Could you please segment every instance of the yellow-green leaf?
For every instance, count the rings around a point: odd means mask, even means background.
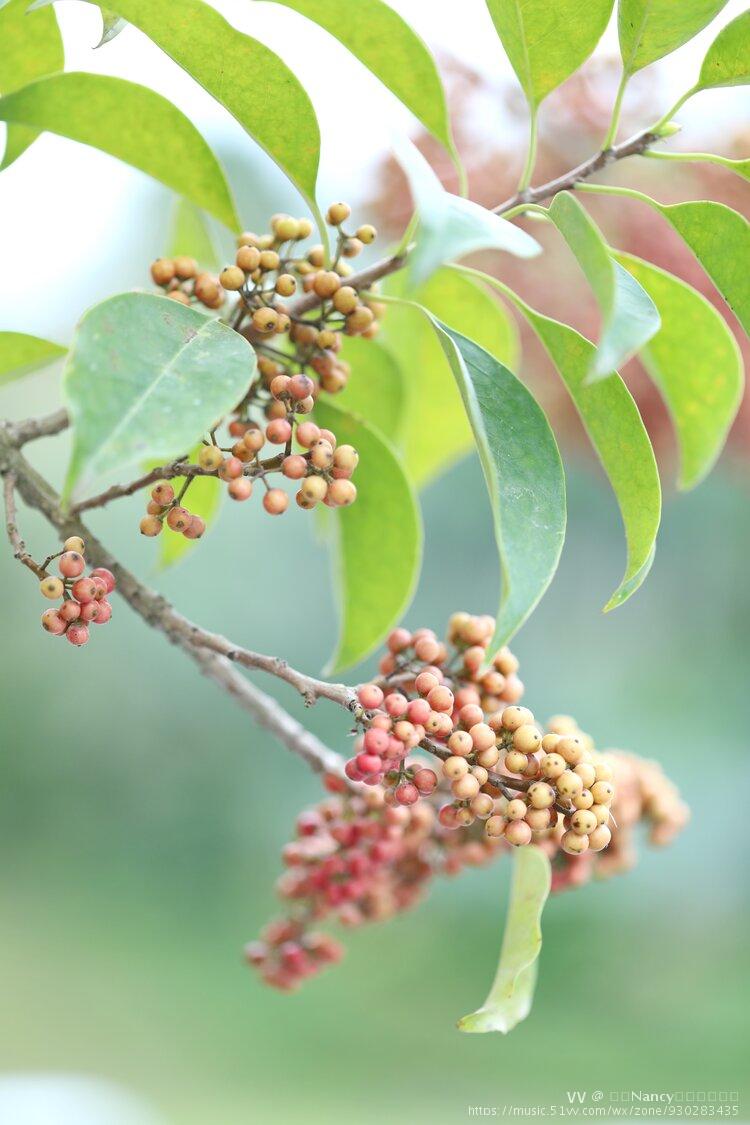
[[[0,334],[0,385],[8,383],[30,372],[53,362],[66,354],[66,348],[50,341],[31,335],[3,330]]]
[[[400,437],[407,471],[420,488],[474,447],[473,435],[452,370],[431,326],[419,310],[408,304],[389,305],[383,324],[383,337],[404,371],[406,400]],[[454,270],[443,267],[414,292],[414,301],[428,310],[439,320],[477,343],[507,367],[513,368],[518,361],[519,343],[515,324],[499,303],[481,286]],[[387,280],[387,293],[403,298],[405,291],[404,279],[398,274]]]
[[[650,294],[661,314],[661,328],[641,353],[641,358],[665,400],[677,434],[681,457],[679,484],[682,489],[693,488],[709,473],[720,453],[742,398],[744,380],[742,358],[734,336],[721,315],[701,294],[672,274],[629,254],[618,253],[617,258]]]
[[[0,100],[0,120],[50,131],[97,148],[140,169],[208,211],[230,228],[236,229],[239,224],[229,188],[222,170],[212,151],[188,118],[169,101],[150,89],[122,79],[95,74],[70,72],[39,79]]]
[[[619,0],[618,13],[618,28],[621,53],[626,74],[632,74],[675,50],[698,34],[725,6],[728,0]]]
[[[698,84],[698,89],[706,89],[750,84],[750,8],[739,15],[721,30],[707,52],[701,68]]]
[[[366,340],[359,337],[345,337],[341,357],[351,365],[352,376],[343,391],[336,395],[335,403],[349,412],[363,417],[392,442],[397,444],[404,419],[406,392],[404,373],[397,359],[388,347],[378,341]]]
[[[517,848],[514,854],[514,866],[510,896],[500,957],[495,979],[484,1003],[478,1010],[458,1021],[459,1030],[473,1033],[495,1031],[508,1033],[529,1014],[532,1004],[537,972],[537,962],[542,946],[541,917],[551,886],[551,869],[548,857],[536,846]]]
[[[172,231],[167,254],[171,256],[185,255],[196,259],[200,266],[214,270],[218,268],[218,254],[205,221],[199,209],[184,199],[179,199],[177,203],[172,218]]]
[[[341,608],[340,636],[328,669],[334,674],[357,663],[373,651],[392,627],[400,621],[412,598],[420,570],[422,547],[422,524],[418,503],[395,450],[373,426],[331,402],[319,400],[315,410],[315,419],[335,433],[339,442],[352,444],[359,451],[360,459],[354,478],[358,493],[357,500],[348,508],[335,510],[338,537],[336,586]]]
[[[28,13],[28,0],[11,0],[0,8],[0,93],[7,94],[42,76],[62,70],[64,65],[63,43],[54,12],[50,10]],[[25,125],[8,124],[5,152],[0,170],[8,167],[25,151],[40,132]]]
[[[535,108],[543,99],[576,71],[593,52],[607,25],[613,8],[613,0],[485,0],[498,34],[530,105]]]

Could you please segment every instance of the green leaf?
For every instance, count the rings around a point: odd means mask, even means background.
[[[502,587],[495,634],[487,653],[487,658],[510,640],[535,608],[551,581],[557,567],[564,539],[566,519],[565,482],[557,444],[544,412],[520,380],[476,343],[436,321],[427,310],[457,381],[474,434],[490,500],[502,575]]]
[[[244,396],[255,369],[255,352],[244,338],[224,324],[160,295],[128,293],[112,297],[91,308],[79,322],[63,376],[63,391],[74,429],[73,449],[64,492],[65,499],[98,474],[114,472],[148,460],[165,461],[184,454]]]
[[[618,10],[618,26],[620,47],[625,73],[631,75],[653,62],[674,51],[699,33],[725,6],[728,0],[645,0],[620,0]]]
[[[408,260],[407,272],[413,287],[421,284],[444,263],[454,261],[478,249],[492,249],[503,250],[523,258],[533,257],[541,251],[539,245],[523,230],[470,200],[447,193],[429,164],[415,146],[406,140],[397,145],[396,155],[408,178],[419,220],[417,243]]]
[[[703,200],[670,205],[651,203],[662,213],[681,236],[708,274],[742,325],[746,333],[750,336],[750,273],[747,266],[750,261],[750,224],[745,217],[722,203]]]
[[[0,334],[0,385],[6,384],[30,372],[53,362],[66,354],[67,348],[50,341],[31,335],[3,330]]]
[[[593,52],[607,25],[613,8],[613,0],[529,0],[485,0],[495,27],[528,101],[533,108],[537,107],[545,97],[575,72]]]
[[[220,480],[213,476],[194,476],[184,502],[191,513],[202,518],[208,527],[213,523],[220,509],[225,490]],[[165,530],[159,539],[159,569],[166,569],[180,561],[196,546],[199,541],[187,539],[184,535]],[[171,482],[177,493],[181,489],[185,478],[174,478]],[[191,453],[190,460],[195,461],[199,450],[203,447],[201,442]]]
[[[458,159],[452,134],[444,90],[436,64],[427,46],[401,16],[382,0],[357,0],[356,4],[343,4],[338,0],[276,0],[316,23],[337,39],[395,95],[436,139],[441,142],[457,164]]]
[[[100,40],[96,47],[101,47],[111,41],[125,28],[128,22],[106,8],[101,8],[102,24],[102,32]]]
[[[224,174],[214,154],[187,117],[171,103],[148,88],[122,79],[94,74],[73,72],[40,79],[7,96],[0,99],[0,119],[53,132],[102,150],[142,170],[213,214],[230,228],[237,229],[239,222]]]
[[[333,512],[338,524],[338,589],[341,605],[340,637],[328,670],[335,674],[365,658],[402,617],[412,598],[421,566],[422,526],[418,503],[396,452],[374,427],[330,402],[319,400],[315,409],[316,420],[335,433],[339,442],[353,444],[361,456],[354,478],[359,493],[353,506]]]
[[[594,345],[572,328],[537,312],[495,279],[486,276],[487,283],[496,285],[516,304],[538,336],[560,374],[610,482],[621,512],[627,542],[627,562],[624,577],[605,607],[609,611],[625,602],[641,585],[652,565],[661,512],[661,488],[653,449],[634,400],[617,372],[593,383],[587,381],[587,373],[595,351]]]
[[[10,0],[0,11],[0,93],[8,94],[40,77],[63,69],[64,63],[63,45],[55,14],[52,10],[27,13],[28,0]],[[22,125],[10,124],[7,131],[6,146],[0,170],[7,168],[25,151],[40,132]]]
[[[666,402],[676,430],[681,454],[680,489],[691,489],[708,474],[719,455],[742,398],[744,378],[741,354],[734,337],[722,316],[703,296],[680,279],[661,269],[629,254],[617,253],[618,259],[649,293],[661,313],[662,326],[644,350],[641,358]]]
[[[537,962],[542,946],[541,917],[551,886],[551,869],[549,859],[537,846],[517,848],[514,854],[514,866],[510,897],[498,969],[491,989],[482,1007],[458,1021],[458,1030],[475,1033],[493,1031],[508,1033],[530,1013],[537,974]]]
[[[721,30],[709,49],[702,64],[698,82],[698,89],[706,89],[750,84],[750,8],[738,16]]]
[[[696,152],[670,152],[658,150],[649,150],[641,154],[650,159],[665,161],[692,163],[710,163],[726,168],[746,180],[750,180],[750,159],[733,159],[712,153]]]
[[[200,210],[184,199],[179,199],[176,204],[172,219],[172,228],[168,256],[173,257],[183,255],[195,258],[202,267],[214,270],[218,268],[218,255],[209,231]]]
[[[659,314],[652,300],[633,277],[614,261],[598,228],[581,204],[569,192],[562,192],[555,197],[548,212],[576,257],[597,299],[602,315],[602,334],[594,355],[589,376],[592,381],[605,378],[626,362],[659,330]]]
[[[272,51],[262,43],[236,30],[215,10],[201,0],[181,0],[177,6],[173,0],[107,0],[109,9],[142,31],[232,114],[246,131],[270,156],[301,192],[324,229],[315,201],[315,191],[320,152],[320,135],[316,115],[307,93],[292,70]]]
[[[406,391],[404,373],[399,363],[388,347],[378,342],[355,337],[345,337],[340,357],[351,365],[353,375],[342,392],[336,395],[336,403],[350,413],[358,414],[393,442],[397,443],[403,422]]]
[[[432,327],[420,310],[409,303],[389,305],[383,324],[383,336],[408,377],[405,381],[406,402],[403,413],[403,425],[400,436],[407,473],[420,488],[474,448],[474,438],[453,373]],[[473,340],[507,367],[513,368],[518,361],[519,343],[515,323],[485,288],[453,269],[442,268],[414,293],[414,301],[423,306],[439,320]],[[387,279],[386,293],[403,298],[406,289],[402,273]]]

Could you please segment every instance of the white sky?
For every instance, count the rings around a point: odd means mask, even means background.
[[[145,282],[145,266],[157,252],[171,195],[147,177],[94,150],[46,134],[0,180],[0,326],[66,339],[79,312],[102,295]],[[255,0],[216,0],[215,6],[238,28],[268,43],[298,73],[318,112],[323,140],[320,198],[358,195],[396,132],[414,130],[413,118],[349,54],[322,31],[282,6]],[[67,68],[102,72],[149,84],[181,107],[212,142],[253,146],[226,112],[141,34],[130,27],[102,50],[90,50],[99,37],[100,23],[97,9],[74,0],[55,5],[65,38]],[[471,64],[494,83],[509,78],[511,71],[482,0],[390,0],[435,51],[446,51]],[[699,94],[680,114],[686,142],[704,145],[719,120],[747,118],[750,102],[747,90],[730,90]],[[705,49],[719,27],[746,8],[746,0],[731,0],[713,26],[664,62],[662,82],[670,104],[693,80]],[[500,98],[496,108],[490,104],[479,126],[491,133],[504,127]],[[597,53],[617,54],[616,30],[613,21]],[[37,286],[38,263],[43,261],[46,283],[41,291]]]

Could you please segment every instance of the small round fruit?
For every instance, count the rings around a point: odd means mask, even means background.
[[[510,845],[517,847],[526,846],[532,841],[532,830],[529,824],[522,820],[516,820],[509,823],[506,828],[505,833],[505,838]]]
[[[564,758],[559,754],[552,752],[545,755],[541,760],[541,770],[543,776],[554,780],[560,777],[566,770],[567,766]]]
[[[246,278],[243,269],[236,265],[224,267],[219,276],[219,280],[222,287],[228,291],[237,291],[241,289],[245,283]]]
[[[171,530],[178,532],[183,532],[189,525],[192,517],[190,512],[184,507],[177,505],[170,510],[166,518],[166,521]]]
[[[488,837],[493,838],[502,837],[508,824],[506,818],[500,815],[493,815],[485,822],[485,832]]]
[[[502,726],[507,730],[514,732],[523,726],[528,724],[533,723],[533,713],[527,708],[515,705],[506,708],[502,713]]]
[[[563,834],[561,841],[561,846],[566,853],[573,855],[580,855],[588,849],[589,845],[589,836],[579,834],[574,831],[568,831]]]
[[[510,821],[522,820],[525,816],[527,811],[527,805],[525,801],[519,798],[514,798],[508,802],[505,814]]]
[[[239,502],[246,501],[251,496],[253,487],[251,480],[245,477],[241,477],[230,480],[227,491],[231,499]]]
[[[540,809],[546,809],[551,807],[555,801],[555,793],[552,787],[545,782],[540,781],[533,784],[529,787],[528,792],[529,799],[533,808]]]
[[[98,567],[91,571],[90,578],[99,578],[103,580],[107,589],[107,593],[110,593],[114,591],[116,587],[116,580],[114,574],[106,568],[102,567]]]
[[[326,219],[330,225],[337,226],[346,221],[351,214],[351,207],[346,203],[342,202],[338,202],[330,205],[327,212]]]
[[[570,770],[566,769],[556,781],[556,788],[561,797],[572,798],[583,790],[583,784],[581,778]]]
[[[139,527],[142,535],[149,537],[155,537],[162,533],[163,526],[162,521],[154,515],[147,515],[141,519]]]
[[[357,489],[353,482],[347,479],[340,479],[332,481],[327,490],[327,499],[333,506],[338,507],[349,506],[356,500],[357,494]]]
[[[444,776],[450,780],[455,781],[465,776],[469,773],[469,767],[465,758],[454,755],[444,760],[442,767]]]
[[[52,600],[56,599],[62,596],[65,588],[63,581],[59,578],[50,576],[41,580],[39,588],[42,595],[46,598]]]
[[[96,581],[89,577],[87,578],[79,578],[73,585],[71,589],[72,598],[80,604],[83,604],[93,600],[97,600],[98,589]]]
[[[595,815],[588,810],[577,810],[571,817],[570,821],[571,827],[575,832],[581,835],[588,835],[596,829],[597,825],[597,820]]]
[[[607,781],[597,781],[591,788],[592,795],[596,804],[609,805],[614,798],[615,791],[613,785]]]
[[[78,578],[85,568],[85,561],[82,555],[75,551],[66,551],[60,557],[58,563],[58,568],[61,574],[65,578]]]
[[[267,491],[263,498],[263,506],[267,513],[274,515],[282,514],[288,508],[289,499],[287,493],[280,489],[273,488]]]
[[[369,224],[364,224],[357,229],[356,236],[361,242],[367,245],[371,244],[375,239],[377,235],[377,232],[375,227]]]
[[[592,851],[601,851],[609,845],[612,835],[610,830],[606,824],[598,824],[596,828],[589,834],[589,846]]]
[[[220,467],[224,459],[224,455],[219,447],[211,444],[206,446],[202,446],[198,454],[197,460],[200,467],[209,471],[215,471]]]
[[[79,647],[87,643],[89,639],[89,628],[84,624],[73,623],[68,627],[65,635],[68,641],[75,646]]]
[[[67,538],[63,544],[65,551],[72,551],[77,552],[80,554],[84,554],[85,548],[84,540],[78,536],[72,536]]]
[[[151,275],[154,282],[160,286],[166,286],[175,276],[175,266],[172,259],[166,259],[162,258],[155,261],[151,267]]]
[[[43,613],[41,617],[41,622],[44,629],[52,635],[60,635],[64,633],[68,625],[67,621],[62,618],[57,610],[50,608]]]

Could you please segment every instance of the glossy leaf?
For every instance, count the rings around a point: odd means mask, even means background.
[[[750,261],[750,224],[744,216],[721,203],[703,200],[670,205],[654,204],[681,236],[708,274],[742,325],[746,333],[750,336],[750,273],[747,266]]]
[[[680,488],[693,488],[708,474],[720,453],[742,397],[744,379],[741,354],[734,337],[724,319],[702,295],[677,277],[629,254],[617,254],[618,259],[649,293],[659,309],[662,323],[660,330],[642,352],[641,359],[665,400],[676,430],[681,455]]]
[[[12,0],[0,8],[0,94],[8,94],[42,76],[62,70],[64,65],[63,43],[55,15],[51,9],[34,13],[27,13],[28,0]],[[0,170],[7,168],[25,151],[40,132],[25,125],[8,124],[5,150]]]
[[[409,256],[407,271],[411,284],[416,286],[424,282],[444,263],[455,261],[475,250],[484,249],[503,250],[523,258],[533,257],[540,252],[539,244],[521,229],[470,200],[455,196],[445,191],[434,171],[416,147],[406,140],[397,145],[396,155],[408,178],[419,221],[415,248]]]
[[[396,11],[382,0],[357,0],[357,4],[343,4],[338,0],[276,0],[316,23],[336,38],[400,100],[457,161],[444,90],[436,64],[426,44]]]
[[[373,426],[329,401],[318,400],[315,412],[316,421],[335,432],[338,442],[353,444],[361,456],[354,478],[358,492],[356,503],[347,508],[334,511],[338,535],[337,587],[341,604],[340,634],[335,654],[329,663],[329,671],[334,674],[359,662],[373,651],[392,627],[400,621],[412,598],[420,570],[422,549],[422,524],[418,503],[395,450]]]
[[[618,11],[618,28],[621,53],[626,74],[632,74],[653,62],[674,51],[699,33],[725,6],[728,0],[645,0],[619,0]]]
[[[614,261],[598,228],[582,205],[569,192],[562,192],[554,198],[548,212],[576,257],[598,301],[603,321],[600,341],[591,362],[590,379],[604,379],[633,356],[659,329],[659,314],[652,300],[633,277]]]
[[[67,348],[50,341],[31,335],[8,331],[0,331],[0,387],[32,371],[48,365],[66,354]]]
[[[193,478],[185,498],[185,503],[191,513],[202,518],[208,528],[218,515],[226,489],[220,480],[215,477],[198,475]],[[159,555],[158,562],[160,569],[165,569],[182,560],[201,541],[188,539],[183,535],[165,528],[159,539]],[[184,478],[175,478],[170,481],[177,494],[184,484]],[[195,461],[198,450],[202,447],[202,443],[191,452],[190,460]]]
[[[535,608],[550,583],[558,564],[564,539],[566,519],[565,482],[557,444],[544,412],[526,387],[510,371],[472,341],[430,317],[457,381],[472,428],[490,499],[501,569],[502,587],[495,634],[487,653],[487,660],[514,635]]]
[[[185,255],[196,259],[201,267],[214,270],[218,268],[218,255],[210,233],[201,213],[195,206],[181,198],[176,205],[173,216],[170,243],[167,252],[169,256]]]
[[[750,84],[750,8],[739,15],[721,30],[706,54],[699,76],[698,89],[705,89]]]
[[[67,499],[98,474],[113,473],[149,460],[164,461],[185,454],[218,420],[232,409],[245,393],[255,370],[256,354],[244,338],[224,324],[165,297],[139,293],[126,293],[108,299],[88,310],[77,327],[63,376],[64,397],[73,423],[74,442],[64,493]]]
[[[607,25],[613,8],[613,0],[530,0],[486,0],[494,25],[530,105],[535,108],[543,99],[576,71],[593,52]]]
[[[495,1031],[508,1033],[530,1013],[537,974],[537,963],[542,945],[541,916],[551,888],[551,869],[548,857],[536,845],[516,849],[513,856],[514,868],[501,952],[496,976],[486,1000],[479,1010],[458,1020],[458,1030],[472,1033]]]
[[[228,185],[218,161],[201,135],[184,114],[162,96],[145,87],[122,79],[95,74],[72,72],[40,79],[7,96],[0,99],[0,119],[52,132],[95,147],[116,157],[147,173],[213,214],[227,226],[236,229],[239,224]]]
[[[400,433],[404,459],[411,478],[420,488],[474,448],[474,438],[453,373],[432,327],[422,313],[410,303],[389,305],[383,324],[383,336],[397,358],[405,375],[406,401],[403,414],[403,427]],[[473,340],[511,370],[518,360],[519,342],[515,324],[500,304],[480,285],[453,269],[443,268],[415,291],[414,300],[441,321]],[[386,292],[395,296],[405,296],[404,276],[396,274],[387,280]]]
[[[404,420],[406,393],[404,373],[397,359],[387,346],[379,342],[355,337],[345,337],[340,357],[350,364],[354,374],[343,391],[336,396],[336,404],[351,413],[358,414],[393,442],[397,443]]]

